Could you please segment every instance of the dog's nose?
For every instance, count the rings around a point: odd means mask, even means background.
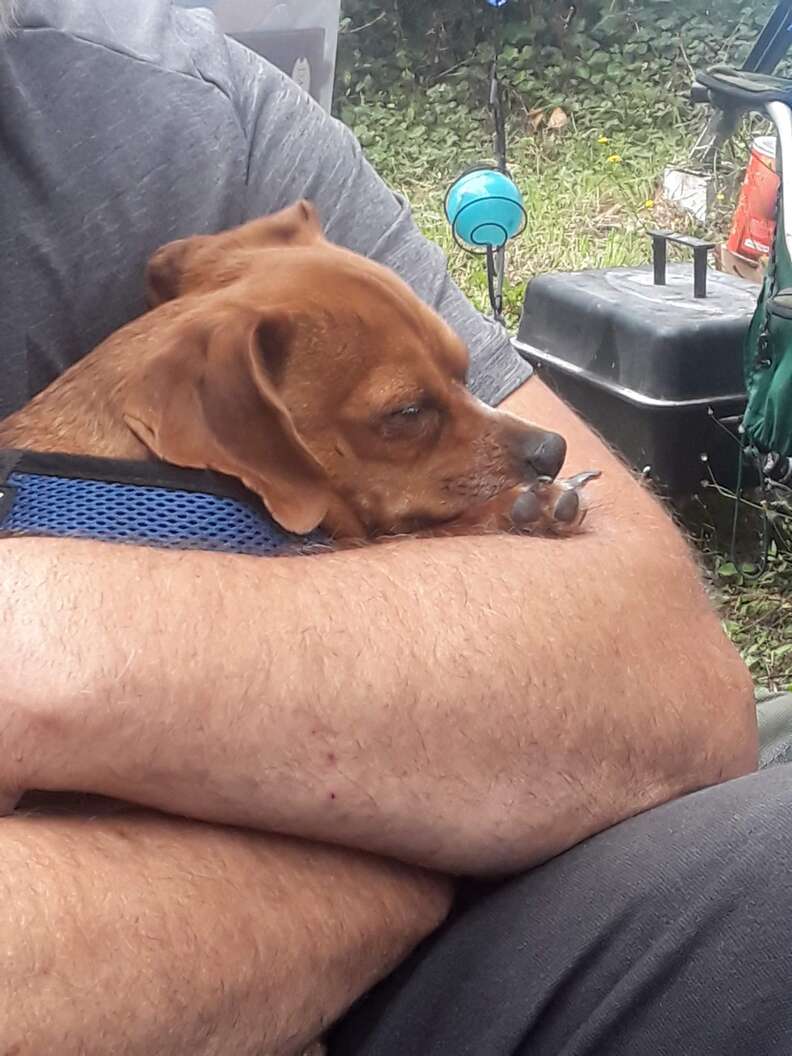
[[[563,437],[558,434],[547,432],[523,441],[521,455],[526,464],[540,477],[555,478],[562,468],[566,455],[567,444]]]

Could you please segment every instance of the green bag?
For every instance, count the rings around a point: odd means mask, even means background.
[[[755,447],[760,453],[771,453],[792,457],[792,264],[785,234],[783,207],[779,197],[777,226],[773,251],[756,309],[748,332],[744,353],[744,372],[746,384],[747,401],[743,422],[746,445]]]

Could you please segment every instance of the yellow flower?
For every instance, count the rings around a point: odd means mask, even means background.
[[[604,135],[600,135],[598,139],[598,143],[602,145],[608,145],[610,141],[608,137]]]
[[[715,198],[719,201],[724,201],[725,199],[725,194],[722,192],[718,192]]]
[[[650,198],[645,201],[644,206],[647,210],[653,209],[655,205],[654,199]]]
[[[618,154],[614,153],[614,154],[609,155],[607,159],[608,163],[615,165],[622,163],[622,157]]]

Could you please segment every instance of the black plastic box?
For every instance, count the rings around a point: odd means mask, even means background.
[[[668,266],[665,285],[655,285],[652,268],[626,268],[541,275],[529,283],[515,345],[539,370],[550,386],[568,401],[634,468],[652,478],[662,490],[673,493],[696,491],[707,472],[701,456],[705,454],[718,481],[728,487],[735,483],[739,452],[737,441],[713,417],[734,429],[746,402],[742,366],[744,340],[756,302],[758,287],[735,277],[708,270],[706,298],[693,297],[693,266],[681,264]]]

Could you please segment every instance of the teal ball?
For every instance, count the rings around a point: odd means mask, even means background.
[[[458,239],[472,247],[481,248],[488,246],[499,248],[521,231],[525,215],[522,197],[519,190],[510,178],[500,171],[491,169],[477,169],[464,174],[455,181],[446,195],[445,208],[446,216]]]

